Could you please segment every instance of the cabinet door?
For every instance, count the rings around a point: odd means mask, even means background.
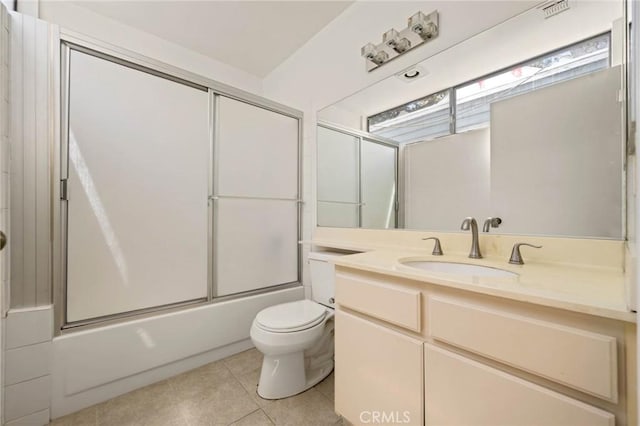
[[[617,341],[615,337],[541,320],[523,315],[517,315],[477,303],[469,303],[463,300],[429,297],[427,311],[429,315],[429,334],[435,339],[508,365],[616,403],[618,399]],[[487,338],[485,330],[491,330],[491,338]]]
[[[555,425],[572,426],[613,426],[615,422],[614,415],[607,412],[469,359],[429,344],[425,344],[425,389],[426,425],[494,426]]]
[[[336,354],[335,375],[335,410],[353,424],[396,424],[423,425],[423,384],[422,375],[423,355],[422,342],[347,313],[337,310],[336,317],[335,350]]]

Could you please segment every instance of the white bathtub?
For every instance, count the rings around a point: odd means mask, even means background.
[[[51,417],[56,418],[174,375],[252,347],[249,337],[250,326],[257,312],[270,305],[302,299],[304,290],[300,287],[277,291],[155,316],[123,323],[68,334],[53,339],[52,393]]]

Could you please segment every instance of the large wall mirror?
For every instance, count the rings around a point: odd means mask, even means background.
[[[317,210],[318,226],[415,229],[450,232],[459,231],[462,218],[474,215],[480,222],[489,217],[501,217],[502,223],[490,232],[516,234],[625,239],[625,209],[626,121],[624,68],[627,31],[623,1],[575,1],[563,13],[547,18],[539,7],[525,12],[319,111],[317,142],[318,185]]]

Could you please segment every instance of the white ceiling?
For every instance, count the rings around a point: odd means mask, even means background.
[[[220,1],[214,0],[204,1],[176,0],[134,1],[120,0],[98,1],[84,0],[73,3],[110,18],[177,44],[260,77],[264,77],[349,6],[354,1]]]

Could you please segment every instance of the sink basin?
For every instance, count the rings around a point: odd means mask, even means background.
[[[404,261],[406,262],[401,262],[403,265],[427,271],[453,274],[458,275],[466,275],[486,277],[515,277],[519,274],[510,271],[478,265],[461,263],[430,261]]]

